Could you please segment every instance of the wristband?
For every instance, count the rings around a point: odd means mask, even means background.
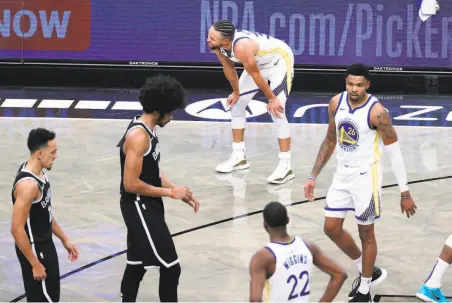
[[[316,181],[318,179],[315,177],[309,176],[308,179]]]
[[[173,188],[171,188],[171,193],[170,197],[173,199],[175,199],[175,189]]]

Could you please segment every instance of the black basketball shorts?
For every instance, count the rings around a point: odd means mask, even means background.
[[[32,244],[32,247],[38,259],[44,267],[47,275],[46,279],[41,281],[34,280],[32,266],[16,245],[16,253],[18,257],[22,271],[23,282],[28,303],[29,302],[58,302],[60,299],[60,276],[58,256],[54,244],[52,240],[48,242]]]
[[[127,229],[127,264],[134,265],[142,265],[145,269],[165,267],[168,268],[180,263],[178,257],[172,237],[164,218],[164,212],[149,205],[156,202],[148,200],[144,201],[139,199],[135,199],[128,196],[121,196],[121,210]]]

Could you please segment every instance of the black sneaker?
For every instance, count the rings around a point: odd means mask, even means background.
[[[371,288],[376,286],[378,285],[386,279],[387,275],[387,271],[376,266],[374,266],[374,269],[370,286]],[[361,273],[354,281],[352,285],[352,290],[349,294],[347,299],[352,300],[355,296],[357,292],[360,285],[361,279]]]
[[[360,292],[356,292],[355,296],[348,302],[373,302],[371,296],[370,292],[369,292],[366,294],[361,294]]]

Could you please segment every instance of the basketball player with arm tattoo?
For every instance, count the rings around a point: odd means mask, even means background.
[[[233,141],[232,146],[233,153],[227,161],[217,166],[216,170],[221,173],[229,173],[235,170],[249,168],[249,163],[246,157],[246,152],[244,138],[246,119],[246,109],[249,103],[258,91],[262,91],[268,100],[267,109],[277,129],[279,148],[279,163],[275,170],[267,179],[268,183],[282,184],[295,177],[291,165],[291,153],[290,148],[291,142],[290,127],[285,114],[286,101],[291,91],[294,72],[294,55],[289,46],[283,41],[265,34],[236,29],[232,23],[226,20],[220,20],[210,28],[207,41],[210,49],[215,51],[223,67],[224,73],[231,85],[233,91],[227,100],[227,104],[230,108]],[[243,63],[244,69],[239,79],[234,63]]]
[[[11,230],[15,243],[16,252],[22,271],[22,275],[26,296],[28,302],[58,302],[60,298],[60,275],[58,257],[52,237],[52,233],[59,238],[69,255],[69,260],[74,261],[79,257],[79,252],[75,245],[71,242],[57,223],[52,212],[51,189],[48,177],[44,170],[51,170],[53,163],[57,157],[57,146],[54,132],[41,128],[30,130],[27,142],[30,153],[28,160],[20,166],[15,178],[12,191],[13,212]]]
[[[182,200],[197,212],[199,208],[199,201],[189,188],[174,185],[161,171],[159,165],[161,155],[159,145],[159,141],[156,131],[157,126],[164,127],[172,118],[172,112],[185,107],[185,92],[181,84],[171,77],[159,76],[149,79],[140,91],[139,100],[143,108],[144,113],[133,118],[127,128],[126,132],[118,145],[120,154],[121,176],[120,191],[121,195],[120,206],[127,230],[127,263],[121,284],[122,302],[135,302],[141,280],[148,269],[160,269],[159,292],[161,302],[178,302],[178,287],[181,270],[177,253],[172,237],[165,220],[163,197]]]
[[[387,277],[387,271],[374,265],[376,260],[377,252],[377,244],[374,231],[375,220],[380,217],[381,206],[382,172],[382,163],[381,158],[384,151],[390,159],[401,193],[400,202],[401,210],[409,218],[415,214],[416,206],[409,192],[406,172],[397,135],[388,112],[378,100],[366,92],[370,85],[368,68],[361,64],[353,64],[346,71],[346,90],[331,99],[328,110],[330,120],[326,136],[322,143],[310,177],[304,188],[306,198],[312,201],[314,197],[314,191],[316,180],[322,169],[329,159],[338,144],[338,149],[336,153],[337,163],[336,171],[326,197],[324,232],[343,252],[353,260],[359,270],[359,276],[355,280],[348,298],[352,301],[361,302],[371,302],[370,287],[380,284]],[[343,222],[348,211],[354,211],[362,246],[362,253],[350,234],[343,229]]]
[[[329,275],[330,279],[325,292],[318,302],[331,302],[336,296],[347,277],[345,270],[323,253],[319,247],[313,243],[304,241],[300,236],[290,236],[287,232],[287,225],[289,220],[285,206],[278,202],[270,202],[264,209],[263,215],[264,219],[264,227],[270,236],[270,243],[255,253],[250,262],[249,268],[251,277],[250,286],[250,302],[260,302],[264,301],[273,302],[309,302],[311,291],[311,278],[313,265]]]

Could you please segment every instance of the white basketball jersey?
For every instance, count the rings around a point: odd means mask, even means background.
[[[226,56],[234,62],[239,63],[241,61],[234,56],[234,47],[236,42],[243,39],[250,39],[258,43],[259,47],[259,52],[255,56],[258,66],[262,66],[271,63],[273,63],[279,59],[284,58],[284,59],[289,58],[292,62],[291,55],[291,51],[289,46],[283,41],[270,36],[266,34],[237,29],[233,38],[231,50],[220,49],[220,51]]]
[[[341,95],[335,115],[335,119],[337,136],[337,141],[336,156],[338,164],[338,169],[345,167],[367,167],[380,161],[383,148],[383,142],[378,132],[370,123],[370,112],[372,108],[379,100],[371,95],[369,95],[365,103],[358,107],[353,109],[349,106],[348,94],[345,90]]]
[[[313,258],[311,252],[304,241],[299,237],[295,236],[293,240],[289,243],[277,243],[273,242],[264,246],[272,252],[276,260],[276,266],[275,271],[271,277],[266,280],[263,295],[264,301],[269,302],[285,302],[289,301],[296,302],[308,302],[310,293],[310,283],[313,265]]]

